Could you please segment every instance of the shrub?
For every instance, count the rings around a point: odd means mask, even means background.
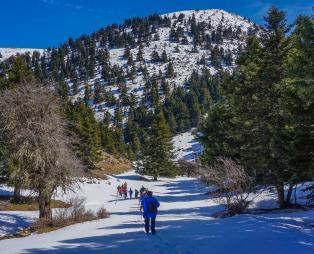
[[[195,162],[191,162],[183,160],[179,160],[177,164],[178,171],[179,175],[185,175],[189,177],[196,176],[200,175],[199,174],[199,167]]]
[[[109,216],[108,212],[107,211],[104,207],[101,207],[97,212],[97,218],[99,219],[108,218]]]
[[[63,209],[57,209],[54,215],[51,219],[40,219],[33,224],[32,228],[36,231],[41,232],[45,232],[53,230],[64,227],[70,225],[98,219],[108,218],[109,215],[105,208],[101,207],[96,213],[91,210],[86,210],[85,205],[85,199],[79,198],[74,198],[70,200],[71,206]]]
[[[218,203],[223,204],[226,208],[227,214],[230,216],[241,213],[245,211],[252,200],[252,195],[249,195],[252,193],[254,185],[254,179],[246,173],[245,169],[234,161],[232,159],[219,157],[216,161],[212,166],[206,168],[202,171],[201,178],[206,184],[210,185],[214,185],[217,189],[213,194]]]

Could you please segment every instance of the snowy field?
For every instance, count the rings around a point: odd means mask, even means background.
[[[258,215],[247,214],[224,219],[216,219],[210,216],[214,213],[222,209],[204,194],[209,190],[200,184],[198,180],[193,178],[180,177],[173,179],[163,179],[157,182],[148,182],[141,180],[139,176],[132,171],[124,174],[110,177],[107,181],[98,181],[94,183],[82,183],[75,193],[62,198],[66,201],[71,195],[75,195],[87,198],[86,207],[95,210],[104,205],[111,214],[110,218],[71,226],[52,232],[44,234],[34,234],[25,238],[5,240],[0,241],[1,253],[11,254],[16,253],[52,253],[56,254],[71,253],[162,253],[166,254],[179,253],[206,253],[225,254],[230,253],[249,254],[253,253],[258,254],[307,254],[314,253],[314,229],[309,226],[314,222],[314,211],[287,213],[273,213]],[[116,187],[125,181],[128,183],[128,187],[140,188],[142,184],[152,190],[161,203],[160,211],[157,221],[157,235],[145,235],[142,226],[142,221],[137,200],[121,200],[116,197]],[[0,212],[1,230],[8,230],[20,225],[28,225],[36,213]],[[275,195],[271,193],[265,193],[255,202],[254,207],[261,203],[274,204]],[[1,191],[9,191],[3,187]]]

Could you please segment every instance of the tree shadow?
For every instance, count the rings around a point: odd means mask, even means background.
[[[5,213],[0,211],[0,232],[2,231],[9,235],[9,234],[13,234],[17,232],[19,228],[24,228],[28,227],[31,223],[29,219],[20,214],[19,215],[10,213]]]
[[[208,195],[205,194],[207,193],[197,194],[193,194],[179,193],[184,195],[165,195],[161,196],[157,195],[153,195],[161,202],[168,202],[166,203],[172,202],[170,203],[177,202],[188,202],[204,200],[208,199]]]
[[[232,250],[236,253],[253,253],[257,254],[274,253],[296,254],[295,253],[309,254],[314,252],[314,240],[312,231],[307,231],[301,228],[302,223],[291,218],[282,219],[277,217],[261,216],[244,215],[225,219],[187,219],[179,220],[157,221],[157,236],[145,235],[142,231],[142,226],[134,222],[115,226],[100,228],[97,230],[115,229],[119,232],[107,235],[99,236],[85,237],[60,241],[51,249],[39,248],[35,248],[24,250],[23,253],[32,253],[36,254],[43,253],[66,254],[77,253],[104,253],[108,254],[125,252],[138,253],[184,253],[191,254],[206,253],[229,254]],[[126,229],[131,230],[131,232],[120,232]]]
[[[1,189],[1,185],[0,188],[0,197],[6,197],[11,196],[9,197],[13,196],[13,191],[5,190],[6,189]]]
[[[126,180],[133,181],[152,181],[152,180],[143,176],[134,174],[131,174],[127,175],[111,175],[115,178],[119,180],[123,180],[128,181]]]
[[[168,192],[164,194],[171,194],[169,195],[178,194],[191,194],[191,192],[195,193],[196,194],[202,194],[204,190],[204,189],[208,189],[206,186],[201,183],[200,183],[199,179],[189,178],[191,179],[187,179],[178,181],[174,181],[162,184],[163,188],[164,186]]]

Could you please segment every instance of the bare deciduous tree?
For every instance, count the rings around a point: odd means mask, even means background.
[[[230,158],[225,158],[221,157],[216,159],[216,163],[209,167],[206,167],[201,173],[201,177],[204,182],[209,185],[213,185],[218,188],[214,193],[214,197],[216,198],[218,203],[225,205],[229,215],[234,215],[243,212],[248,206],[251,201],[251,193],[253,189],[254,183],[254,179],[246,173],[245,169]]]
[[[4,149],[6,158],[10,166],[10,179],[16,186],[28,188],[34,191],[38,194],[39,209],[39,216],[46,219],[51,217],[51,209],[50,205],[51,199],[55,191],[59,188],[66,191],[73,181],[72,173],[81,168],[81,164],[69,148],[68,143],[68,138],[65,132],[66,125],[54,94],[40,84],[32,84],[22,84],[15,88],[7,90],[1,91],[0,96],[0,143]]]

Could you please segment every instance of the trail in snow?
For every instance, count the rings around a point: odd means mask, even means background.
[[[71,226],[52,232],[44,234],[35,234],[25,238],[5,240],[0,241],[0,249],[5,250],[5,254],[26,253],[52,253],[56,254],[87,253],[143,253],[172,254],[183,253],[187,254],[196,253],[208,253],[223,254],[231,252],[235,254],[256,253],[256,254],[269,253],[301,254],[314,253],[314,230],[308,226],[314,217],[314,211],[290,213],[292,214],[243,215],[225,219],[214,219],[209,215],[222,208],[204,195],[208,189],[201,187],[197,179],[182,177],[174,179],[162,179],[158,182],[146,182],[133,172],[130,172],[93,184],[82,183],[81,188],[71,195],[86,196],[86,208],[95,210],[104,205],[112,215],[109,219],[88,222]],[[152,190],[161,203],[157,224],[157,235],[146,235],[143,231],[143,224],[140,216],[138,201],[134,199],[130,200],[117,199],[116,192],[116,187],[126,180],[129,188],[140,188],[142,184]],[[262,197],[271,200],[272,195]],[[68,200],[70,194],[62,198]],[[17,215],[13,211],[11,215]]]
[[[196,129],[191,129],[190,131],[183,133],[177,135],[173,137],[172,141],[173,143],[176,160],[180,160],[193,161],[203,153],[204,149],[203,147],[197,139],[196,135],[193,134],[193,132],[196,132]]]

